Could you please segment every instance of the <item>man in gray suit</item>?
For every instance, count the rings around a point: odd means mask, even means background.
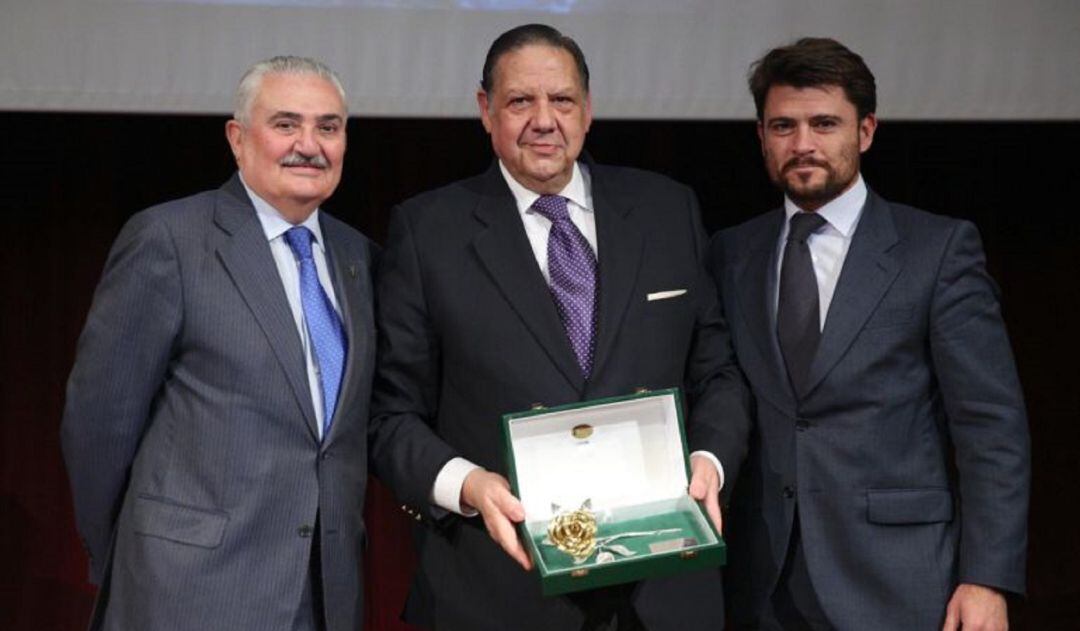
[[[731,326],[738,359],[752,388],[758,411],[748,459],[734,491],[728,523],[730,610],[739,628],[889,630],[1006,629],[1006,592],[1023,592],[1029,476],[1028,432],[1021,392],[993,281],[987,275],[979,234],[973,225],[886,201],[868,189],[859,173],[860,154],[870,148],[877,125],[875,79],[861,58],[834,40],[809,38],[770,52],[755,64],[749,81],[757,107],[759,136],[769,177],[785,193],[785,206],[720,234],[712,242],[711,263]]]
[[[157,206],[133,216],[114,243],[78,346],[77,359],[69,381],[62,430],[64,454],[72,484],[78,526],[91,560],[91,580],[101,586],[91,628],[125,630],[305,630],[354,631],[361,626],[363,589],[359,569],[364,533],[361,510],[364,503],[368,406],[374,354],[371,272],[376,250],[364,236],[318,209],[339,183],[345,147],[346,105],[340,80],[320,62],[298,57],[277,57],[254,65],[238,85],[235,116],[225,130],[240,171],[219,189]]]

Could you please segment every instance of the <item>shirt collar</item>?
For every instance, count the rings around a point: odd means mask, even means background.
[[[268,241],[271,241],[281,236],[295,225],[287,221],[278,210],[255,193],[246,183],[240,173],[240,179],[255,208],[259,220]],[[313,233],[315,242],[321,247],[323,242],[320,224],[318,217],[319,210],[315,209],[300,225],[306,227]]]
[[[572,177],[567,184],[558,194],[586,211],[592,211],[587,193],[588,179],[588,170],[575,160],[572,171]],[[500,159],[499,167],[502,174],[515,199],[520,213],[531,212],[531,207],[541,195],[527,188],[514,179]]]
[[[821,216],[835,229],[845,237],[850,237],[853,232],[867,198],[868,191],[860,173],[854,184],[839,196],[824,205],[815,212]],[[784,205],[786,218],[790,221],[791,217],[802,210],[791,200],[785,195]]]

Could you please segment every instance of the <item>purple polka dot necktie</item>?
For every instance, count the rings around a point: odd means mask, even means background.
[[[308,332],[323,397],[323,439],[328,435],[336,405],[343,374],[347,342],[341,321],[319,280],[312,253],[312,241],[314,236],[307,227],[297,226],[286,231],[285,236],[299,263],[299,285],[305,324]]]
[[[551,293],[582,372],[587,379],[591,374],[595,344],[597,288],[596,260],[594,252],[585,238],[569,218],[566,198],[554,195],[543,195],[534,202],[532,208],[552,222],[549,234],[547,251]]]

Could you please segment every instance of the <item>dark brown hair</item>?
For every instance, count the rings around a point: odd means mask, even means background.
[[[799,88],[830,86],[838,86],[842,88],[848,100],[855,106],[860,120],[876,111],[876,87],[875,78],[861,57],[835,40],[828,38],[814,38],[806,37],[786,46],[775,48],[751,65],[748,80],[750,90],[754,98],[758,120],[762,121],[765,102],[769,89],[775,85],[786,85]]]

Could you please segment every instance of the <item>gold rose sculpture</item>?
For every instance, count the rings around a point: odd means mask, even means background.
[[[571,556],[575,565],[584,564],[595,552],[597,556],[596,563],[608,563],[619,557],[629,557],[638,554],[626,546],[613,543],[617,540],[640,537],[651,537],[681,532],[682,528],[673,528],[645,531],[634,531],[611,534],[605,537],[597,538],[598,522],[592,508],[591,500],[586,499],[576,511],[561,512],[558,505],[552,503],[552,511],[556,514],[547,525],[547,537],[541,542]]]
[[[547,532],[549,542],[559,550],[571,556],[575,564],[583,563],[591,556],[596,547],[597,519],[590,509],[587,501],[581,508],[573,511],[559,513],[549,522]]]

